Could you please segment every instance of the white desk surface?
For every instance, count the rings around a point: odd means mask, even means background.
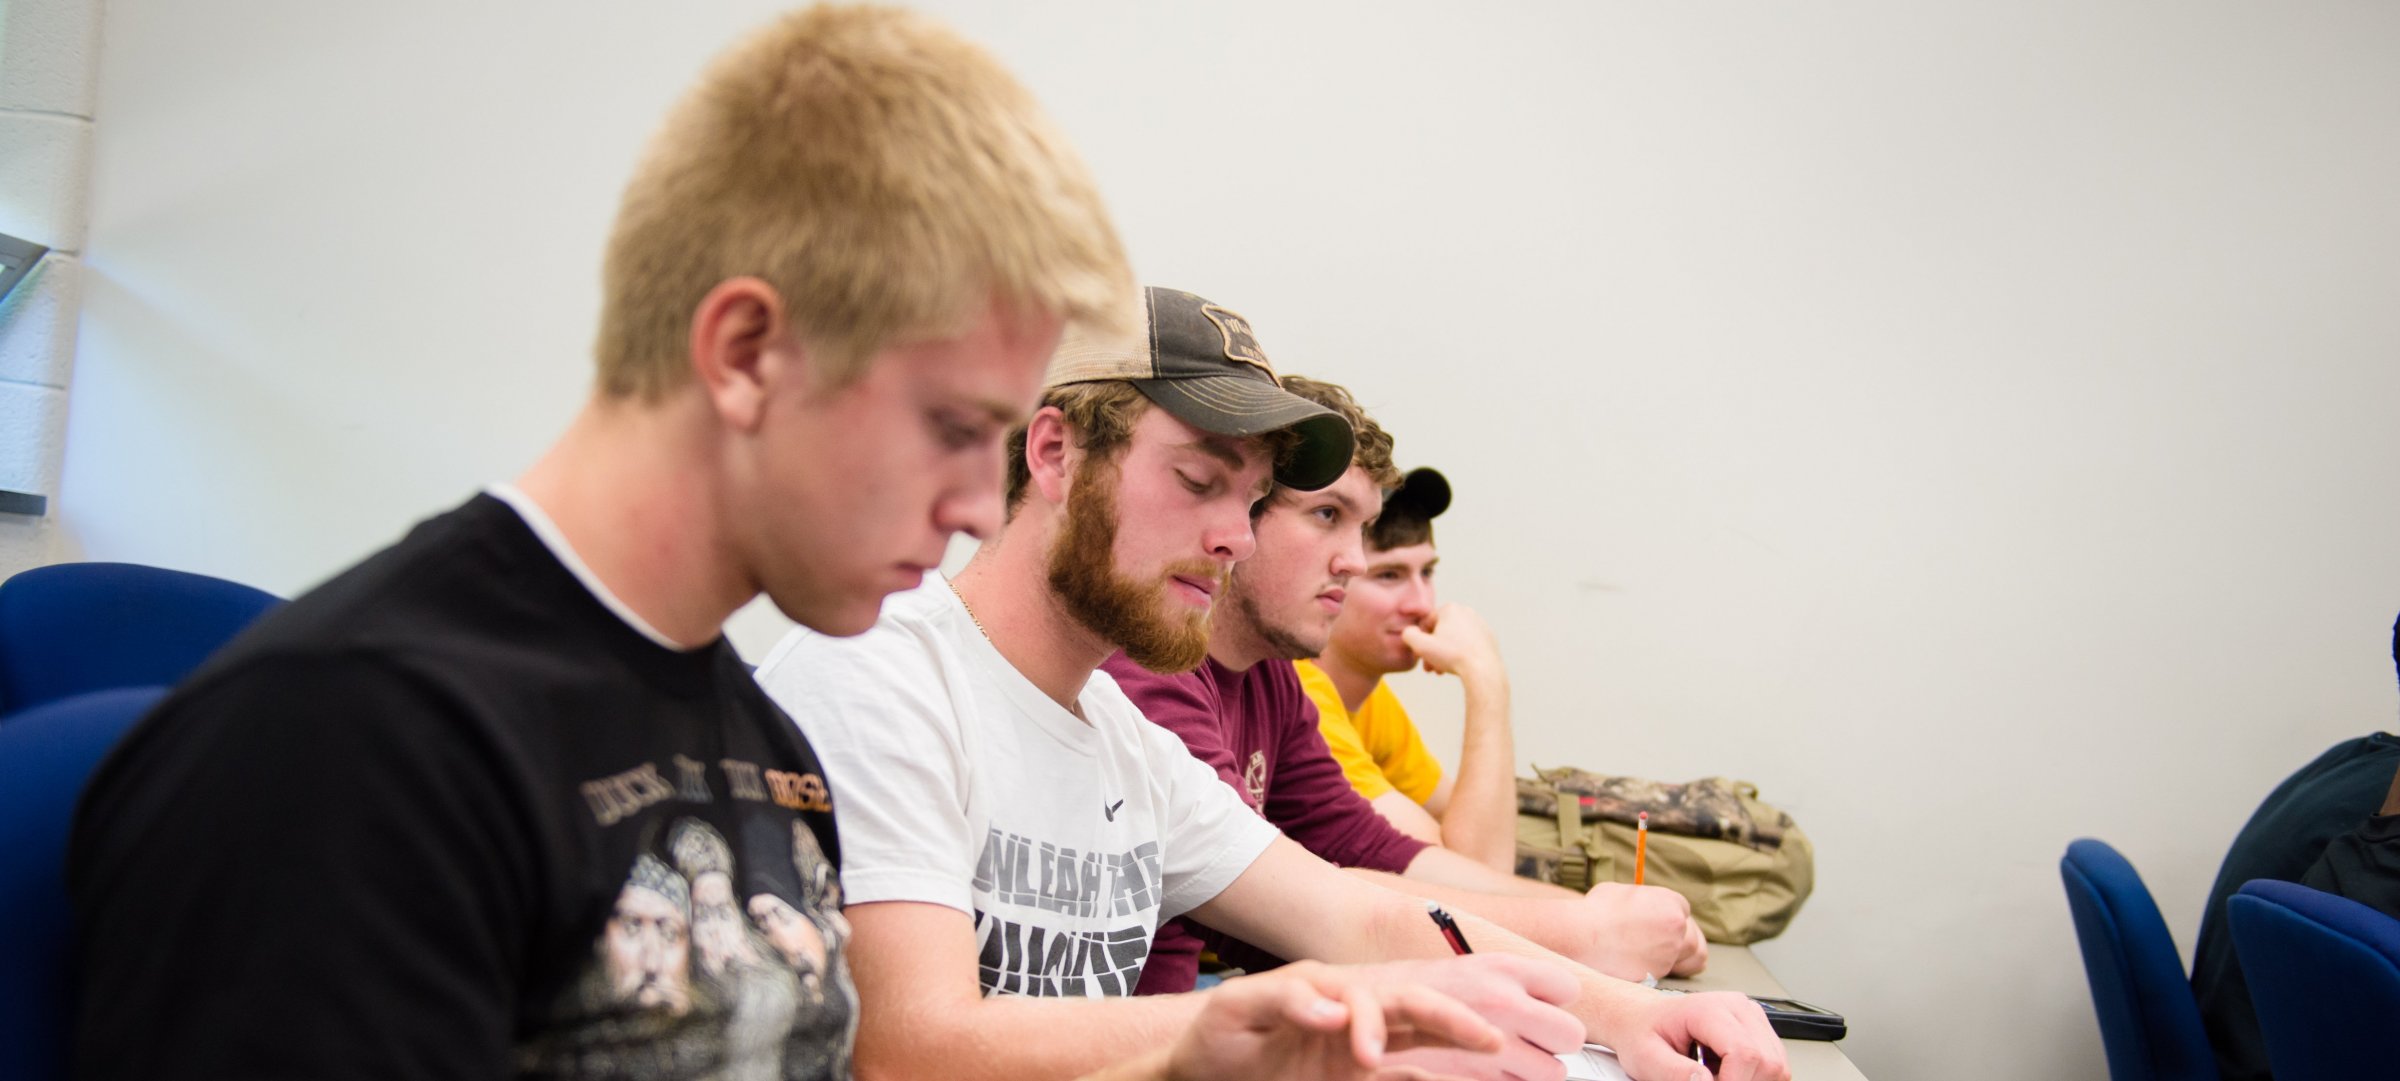
[[[1747,947],[1710,944],[1708,967],[1695,978],[1662,980],[1662,986],[1695,991],[1735,991],[1768,997],[1784,997],[1790,994]],[[1794,1081],[1865,1081],[1863,1073],[1845,1056],[1838,1042],[1787,1040],[1783,1041]]]

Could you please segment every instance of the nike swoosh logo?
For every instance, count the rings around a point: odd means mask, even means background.
[[[1123,806],[1124,801],[1121,799],[1115,803],[1104,807],[1104,813],[1109,821],[1113,822],[1115,813]]]

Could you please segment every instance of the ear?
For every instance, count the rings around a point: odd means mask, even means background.
[[[729,427],[744,431],[754,430],[762,417],[769,388],[777,381],[798,378],[805,355],[798,341],[792,340],[779,293],[769,284],[755,277],[737,277],[718,283],[697,305],[691,323],[689,353],[696,380],[711,400],[719,416]]]
[[[1067,481],[1072,472],[1077,455],[1063,412],[1057,406],[1044,406],[1035,413],[1028,424],[1024,451],[1029,472],[1029,483],[1052,505],[1064,505]]]

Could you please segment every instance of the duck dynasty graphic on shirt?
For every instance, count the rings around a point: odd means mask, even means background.
[[[714,771],[678,754],[665,772],[650,764],[583,784],[581,795],[608,848],[629,837],[632,859],[584,970],[557,999],[539,1037],[519,1047],[517,1067],[525,1075],[576,1078],[703,1078],[736,1081],[847,1081],[857,998],[841,958],[848,936],[836,870],[809,824],[794,811],[831,811],[822,778],[726,759]]]

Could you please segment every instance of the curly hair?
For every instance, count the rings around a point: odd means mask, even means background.
[[[1404,477],[1393,462],[1394,439],[1364,409],[1347,389],[1339,385],[1287,373],[1279,380],[1286,391],[1334,411],[1348,423],[1354,435],[1352,464],[1366,472],[1379,490],[1388,492],[1401,484]]]

